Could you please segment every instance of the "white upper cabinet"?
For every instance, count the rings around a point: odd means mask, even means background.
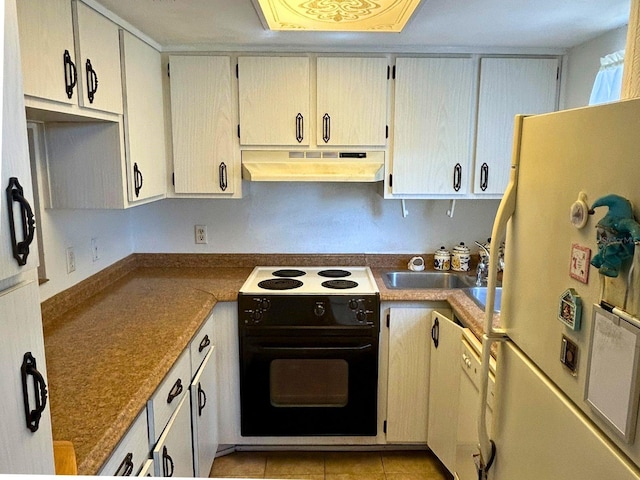
[[[317,145],[353,146],[382,146],[386,145],[387,129],[388,63],[387,58],[353,57],[318,57],[317,62]]]
[[[119,32],[118,26],[84,4],[77,1],[74,2],[76,14],[75,32],[76,36],[76,53],[80,90],[80,105],[89,108],[119,114],[123,113],[122,90],[120,63]]]
[[[119,113],[123,112],[120,72],[118,26],[80,2],[71,2],[67,0],[19,0],[18,13],[25,95],[44,100],[50,100],[69,105],[77,105],[105,112]]]
[[[233,106],[230,57],[224,56],[170,56],[170,82],[174,180],[175,194],[205,194],[228,197],[240,192],[240,157],[239,146],[235,137],[236,124]]]
[[[248,57],[240,56],[238,60],[238,77],[240,128],[240,145],[268,146],[277,145],[297,145],[308,146],[312,124],[310,114],[310,63],[308,57]]]
[[[125,112],[124,119],[125,150],[128,186],[128,201],[133,202],[166,195],[166,154],[161,56],[159,52],[136,37],[125,31],[121,31],[122,73]]]
[[[70,0],[19,0],[17,4],[19,24],[20,42],[25,95],[43,98],[65,103],[77,104],[77,90],[73,80],[77,78],[71,7]]]
[[[396,62],[395,91],[394,136],[393,144],[391,193],[405,195],[443,194],[456,195],[468,193],[471,175],[470,169],[474,73],[472,58],[397,58]]]
[[[502,195],[509,179],[513,138],[514,116],[518,114],[536,114],[545,113],[555,110],[557,106],[558,60],[543,58],[482,58],[480,65],[480,79],[474,184],[472,193]]]

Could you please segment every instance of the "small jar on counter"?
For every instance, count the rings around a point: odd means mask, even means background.
[[[451,269],[455,271],[466,272],[470,271],[470,249],[465,246],[464,242],[461,242],[460,244],[454,247],[451,259]]]
[[[446,270],[450,270],[451,256],[450,252],[446,250],[443,245],[440,249],[435,252],[434,257],[434,269],[443,271]]]

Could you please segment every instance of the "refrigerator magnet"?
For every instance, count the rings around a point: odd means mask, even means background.
[[[588,281],[591,253],[591,249],[574,243],[571,249],[570,276],[575,279],[585,284],[589,283]]]
[[[581,298],[574,289],[569,288],[561,295],[558,310],[558,319],[572,330],[577,331],[580,329],[581,323],[582,305]]]

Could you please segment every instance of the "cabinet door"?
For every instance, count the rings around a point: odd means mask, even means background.
[[[514,115],[519,114],[539,114],[556,110],[558,71],[558,59],[514,58],[482,58],[480,66],[480,79],[474,184],[473,192],[477,194],[503,194],[509,179],[513,139]]]
[[[386,437],[388,443],[426,443],[427,439],[430,355],[430,339],[429,332],[432,308],[391,308],[389,320],[389,347],[387,421]]]
[[[470,58],[397,58],[396,65],[392,193],[397,194],[467,194],[470,176],[470,142],[472,129],[473,65]]]
[[[171,75],[170,79],[174,177],[175,193],[194,194],[234,194],[235,176],[240,175],[239,160],[239,149],[234,139],[236,128],[233,115],[231,87],[230,58],[221,56],[170,56]]]
[[[101,469],[98,475],[105,476],[127,476],[136,475],[143,467],[149,457],[150,447],[148,435],[147,420],[147,414],[146,409],[143,409]]]
[[[240,145],[309,145],[310,117],[309,100],[310,96],[309,75],[309,57],[238,57],[239,112],[240,120]]]
[[[191,385],[191,407],[194,461],[194,471],[196,477],[208,477],[213,463],[218,446],[218,418],[216,364],[216,350],[213,346],[206,356]]]
[[[4,372],[0,376],[0,390],[3,396],[0,405],[0,416],[2,423],[0,430],[0,474],[54,474],[53,442],[52,437],[49,403],[46,397],[46,367],[43,336],[41,322],[38,286],[36,282],[30,282],[0,293],[0,310],[2,317],[0,324],[0,363]],[[21,370],[28,351],[35,360],[34,371],[27,376],[28,397],[29,411],[40,410],[41,414],[37,431],[28,430],[23,391],[23,382]],[[41,400],[39,409],[36,398]],[[37,377],[44,383],[37,383]],[[42,402],[43,392],[45,396]]]
[[[9,218],[9,207],[13,213],[13,221],[16,243],[29,244],[29,238],[35,239],[33,225],[23,225],[22,216],[32,217],[29,212],[33,210],[33,200],[32,183],[27,140],[25,111],[18,45],[18,26],[16,18],[16,5],[14,0],[4,1],[5,15],[4,34],[0,34],[3,44],[3,62],[1,118],[0,123],[2,130],[0,168],[0,281],[37,267],[38,257],[36,240],[32,240],[25,257],[26,247],[21,247],[21,253],[17,252],[20,260],[15,259]],[[18,199],[14,194],[14,201],[8,206],[6,191],[12,178],[16,179],[23,191]],[[24,266],[19,264],[25,260]]]
[[[121,114],[123,110],[121,73],[120,67],[119,30],[117,25],[84,4],[76,1],[76,41],[77,67],[81,91],[80,100],[80,105],[88,108]]]
[[[189,393],[187,393],[180,403],[163,432],[156,445],[153,451],[153,457],[155,472],[155,476],[193,477],[193,458],[191,434],[191,422]]]
[[[20,47],[22,55],[22,70],[24,77],[24,94],[27,95],[69,104],[77,104],[77,88],[67,88],[77,76],[75,70],[75,56],[71,4],[70,0],[20,0],[17,2],[20,39]],[[65,57],[68,63],[65,68]]]
[[[317,145],[358,146],[382,146],[386,145],[387,123],[388,62],[386,58],[366,58],[320,57],[317,61]]]
[[[122,82],[124,93],[125,152],[127,165],[128,197],[130,202],[166,195],[166,157],[161,57],[159,52],[129,33],[121,30],[120,34],[122,69]]]
[[[428,442],[429,447],[449,470],[453,471],[455,466],[456,440],[460,373],[459,360],[461,352],[462,328],[443,315],[433,311],[430,324],[431,360],[429,382],[429,403]]]

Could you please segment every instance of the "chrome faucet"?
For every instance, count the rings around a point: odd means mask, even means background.
[[[482,286],[487,284],[488,275],[489,271],[489,251],[484,245],[477,241],[475,241],[476,245],[484,251],[486,255],[482,257],[476,268],[476,286]]]

